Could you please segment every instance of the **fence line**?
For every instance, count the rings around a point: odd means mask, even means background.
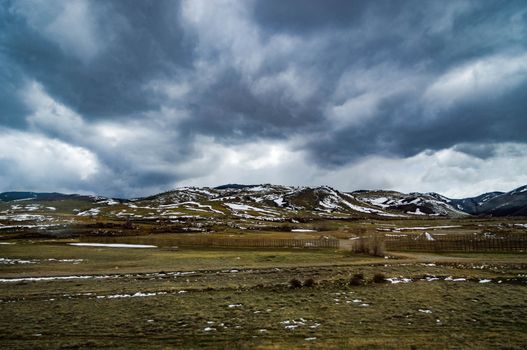
[[[96,242],[111,243],[153,244],[163,247],[182,246],[230,247],[254,247],[277,248],[330,248],[337,249],[339,246],[339,241],[336,239],[291,239],[257,238],[234,238],[212,237],[201,237],[197,236],[189,237],[157,238],[154,236],[129,236],[125,237],[96,237]],[[93,241],[95,237],[90,237],[85,239]]]
[[[360,240],[326,239],[295,239],[273,238],[234,238],[228,237],[184,236],[167,238],[150,235],[151,236],[85,237],[85,241],[94,241],[108,243],[154,244],[161,247],[184,246],[225,247],[251,247],[274,248],[327,248],[349,250],[353,251]],[[384,237],[382,243],[387,251],[419,251],[442,252],[452,251],[465,252],[527,252],[527,235],[511,234],[501,237],[489,237],[465,235],[449,235],[441,236],[432,234],[433,241],[419,236],[393,237]],[[364,243],[367,247],[372,237],[366,236]]]
[[[527,251],[527,235],[523,234],[509,234],[499,237],[472,236],[470,235],[454,235],[436,236],[432,235],[432,239],[427,239],[421,236],[393,237],[387,237],[385,240],[386,249],[395,251],[400,250],[427,251],[439,252],[444,251],[481,252],[493,251],[496,252],[510,252]]]

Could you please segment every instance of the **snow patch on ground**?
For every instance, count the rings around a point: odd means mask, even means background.
[[[429,282],[440,280],[439,279],[439,278],[432,276],[428,276],[424,279]]]
[[[290,330],[294,330],[297,328],[307,326],[312,329],[315,329],[321,326],[320,322],[314,321],[310,321],[305,319],[301,317],[302,318],[290,320],[284,320],[279,323],[283,325],[284,329]]]
[[[0,258],[0,265],[5,265],[24,264],[35,264],[39,262],[36,260],[15,259],[7,258]]]
[[[428,241],[433,241],[435,240],[433,236],[429,233],[427,232],[425,232],[419,235],[415,238],[416,240],[423,239],[427,240]]]
[[[100,214],[100,209],[102,209],[98,207],[96,208],[92,208],[88,210],[84,211],[78,213],[77,216],[96,216]]]
[[[48,228],[50,227],[61,226],[57,224],[30,224],[28,225],[0,225],[0,230],[16,228],[20,229],[21,228]]]
[[[179,203],[182,205],[186,205],[187,210],[188,209],[193,209],[187,206],[190,205],[194,205],[198,207],[199,208],[205,209],[212,212],[220,214],[225,215],[225,213],[219,210],[212,208],[212,206],[210,205],[204,205],[197,202],[192,201],[188,201],[188,202]],[[195,208],[194,210],[196,210]]]
[[[363,200],[377,206],[382,207],[384,208],[390,206],[383,203],[385,203],[389,201],[389,199],[385,197],[378,197],[376,198],[362,198],[362,200]]]
[[[146,297],[150,297],[160,295],[164,295],[168,293],[166,292],[135,292],[137,293],[129,294],[124,294],[104,295],[98,296],[95,298],[100,299],[110,299],[127,298]]]
[[[21,282],[31,282],[48,281],[63,280],[86,279],[98,279],[117,278],[116,276],[106,275],[99,275],[101,276],[93,275],[74,275],[72,276],[61,276],[39,277],[32,277],[10,278],[0,278],[0,283]]]
[[[0,220],[21,221],[42,221],[49,220],[52,218],[41,215],[31,214],[10,214],[12,215],[8,215],[0,216]]]
[[[224,205],[235,211],[251,211],[260,212],[273,215],[277,214],[276,212],[268,210],[265,210],[260,208],[238,203],[224,203]]]
[[[456,228],[460,228],[463,226],[459,225],[444,225],[440,226],[427,226],[409,227],[405,227],[397,228],[396,230],[400,231],[409,230],[424,230],[443,229]]]
[[[467,278],[454,278],[451,276],[444,278],[445,281],[460,282],[468,281],[465,279]]]
[[[407,211],[406,213],[408,214],[415,215],[427,215],[427,214],[421,211],[419,207],[418,206],[414,212]]]
[[[392,284],[405,283],[409,283],[414,281],[410,278],[396,277],[392,277],[394,278],[387,278],[386,280],[392,283]]]
[[[110,205],[115,205],[119,204],[119,202],[114,200],[115,199],[108,198],[110,199],[108,199],[101,201],[97,202],[97,204],[106,204],[112,206]]]
[[[91,243],[68,243],[68,245],[77,246],[98,247],[120,248],[157,248],[157,246],[153,245],[128,244],[121,244]]]
[[[284,206],[286,204],[284,198],[282,197],[278,197],[280,198],[274,199],[274,202],[280,207]]]
[[[407,217],[406,215],[398,214],[389,213],[383,212],[377,212],[379,213],[375,213],[378,215],[388,217]]]

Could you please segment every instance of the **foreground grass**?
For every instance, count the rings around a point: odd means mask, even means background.
[[[388,284],[353,287],[331,283],[311,288],[291,289],[287,287],[271,287],[207,290],[199,290],[142,298],[101,299],[88,297],[48,300],[29,300],[0,304],[0,336],[5,348],[15,349],[34,348],[121,348],[126,349],[183,347],[188,348],[302,348],[435,349],[496,348],[523,349],[527,343],[526,329],[527,305],[524,286],[464,283],[452,284],[444,282],[389,285]]]
[[[177,250],[92,248],[66,246],[63,241],[20,243],[0,246],[0,257],[39,260],[34,264],[0,265],[0,277],[79,275],[86,274],[107,276],[100,279],[95,278],[30,282],[0,282],[0,347],[7,349],[91,349],[95,348],[140,349],[200,348],[249,349],[313,348],[328,349],[523,349],[527,347],[527,283],[527,262],[524,254],[390,254],[390,259],[353,255],[331,250],[273,249],[183,249]],[[375,273],[384,273],[387,277],[412,278],[412,283],[371,283]],[[314,287],[290,288],[289,281],[294,278],[304,281],[310,277],[317,282]],[[360,286],[349,286],[349,279],[355,273],[363,273],[365,282]],[[83,259],[78,264],[50,261],[45,259]],[[455,282],[444,279],[451,276],[468,280]],[[425,276],[434,276],[439,279],[428,283]],[[477,283],[482,279],[490,279],[490,283]],[[181,275],[170,271],[188,271]]]
[[[272,267],[336,265],[354,263],[361,264],[379,262],[384,259],[362,255],[349,255],[344,252],[327,249],[271,249],[237,248],[233,249],[189,248],[175,250],[163,249],[122,249],[110,248],[78,247],[66,245],[65,241],[45,242],[21,243],[0,246],[0,258],[38,259],[38,263],[28,264],[0,265],[0,276],[6,277],[23,275],[28,276],[82,274],[95,274],[170,271],[183,271],[209,269]],[[76,264],[55,262],[48,259],[83,259]]]

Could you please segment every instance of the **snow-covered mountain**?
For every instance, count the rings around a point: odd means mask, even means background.
[[[45,201],[62,200],[73,199],[87,201],[95,201],[104,197],[91,196],[87,195],[69,194],[65,194],[54,192],[50,193],[38,192],[4,192],[0,194],[0,202],[21,201],[35,200],[38,201]]]
[[[451,200],[436,193],[412,193],[408,194],[392,191],[357,191],[352,193],[362,201],[366,202],[386,210],[396,211],[409,216],[441,216],[458,217],[467,215],[465,212],[451,205]]]
[[[413,193],[407,194],[391,191],[360,191],[354,192],[359,199],[368,202],[381,208],[404,212],[407,214],[423,214],[441,216],[477,215],[492,216],[527,216],[527,186],[523,186],[506,193],[502,192],[489,192],[475,197],[459,199],[451,199],[436,193]]]
[[[328,186],[314,187],[295,187],[266,184],[264,185],[226,185],[213,188],[202,188],[192,187],[180,188],[153,196],[139,199],[133,201],[144,205],[163,206],[182,204],[193,205],[197,203],[209,205],[213,204],[217,209],[236,215],[243,213],[267,212],[267,214],[274,213],[278,215],[290,213],[315,214],[327,215],[331,213],[361,216],[377,215],[382,216],[397,216],[398,214],[378,208],[370,203],[359,200],[354,195],[338,191]]]
[[[436,193],[403,193],[383,190],[346,192],[339,191],[328,186],[310,187],[297,187],[266,184],[258,185],[248,185],[230,184],[213,188],[205,187],[185,187],[147,197],[128,200],[114,199],[93,196],[69,195],[53,193],[13,192],[0,193],[0,212],[9,215],[13,212],[19,215],[27,207],[34,212],[37,204],[46,207],[56,207],[72,214],[88,216],[106,215],[119,217],[161,219],[193,218],[197,219],[227,217],[272,221],[289,220],[294,217],[376,218],[447,217],[461,217],[469,215],[490,215],[494,216],[527,215],[527,185],[506,193],[498,192],[486,193],[473,198],[451,199]]]
[[[483,194],[474,198],[456,199],[451,200],[451,204],[463,211],[473,215],[509,216],[527,216],[527,185],[518,188],[506,193],[500,192],[492,192]]]
[[[487,202],[492,199],[505,193],[501,192],[490,192],[474,197],[470,198],[458,199],[451,199],[450,203],[455,207],[460,210],[470,214],[478,214],[478,208],[480,208]]]

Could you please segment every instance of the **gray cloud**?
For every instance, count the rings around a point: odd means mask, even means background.
[[[81,164],[95,164],[97,169],[80,180],[73,169],[55,182],[52,176],[46,178],[48,187],[133,196],[182,184],[227,177],[229,165],[252,182],[276,181],[302,183],[291,168],[276,165],[293,157],[297,164],[310,164],[315,169],[308,184],[325,178],[350,189],[355,185],[321,174],[329,169],[344,176],[343,169],[358,169],[373,157],[403,161],[425,154],[449,150],[482,160],[511,156],[500,148],[505,143],[525,144],[527,97],[527,7],[522,1],[450,1],[442,2],[402,1],[262,1],[36,1],[32,2],[9,0],[0,5],[0,124],[4,139],[13,143],[16,135],[37,150],[30,137],[49,145],[55,159],[75,159]],[[35,178],[17,177],[4,169],[0,174],[5,184],[0,189],[37,186]],[[272,152],[244,170],[238,161],[259,147]],[[0,163],[22,172],[31,165],[3,153]],[[271,164],[285,173],[280,177],[272,176],[257,164]],[[370,186],[396,184],[387,178],[377,178]],[[21,155],[20,146],[10,150]],[[66,151],[68,158],[57,157]]]
[[[192,50],[186,43],[183,30],[179,25],[179,7],[176,1],[118,1],[106,2],[100,1],[90,2],[86,1],[56,2],[53,11],[46,11],[50,5],[47,1],[31,3],[23,1],[14,1],[6,5],[3,12],[10,22],[2,40],[6,49],[4,58],[10,66],[23,70],[26,79],[35,79],[42,83],[53,96],[88,118],[103,118],[125,116],[143,111],[157,108],[151,97],[143,92],[143,84],[159,76],[176,76],[179,70],[184,70],[191,60]],[[68,6],[80,6],[86,4],[84,11],[68,10]],[[93,32],[86,28],[76,28],[89,23]],[[86,15],[92,19],[82,21]],[[70,30],[73,34],[65,36]]]

